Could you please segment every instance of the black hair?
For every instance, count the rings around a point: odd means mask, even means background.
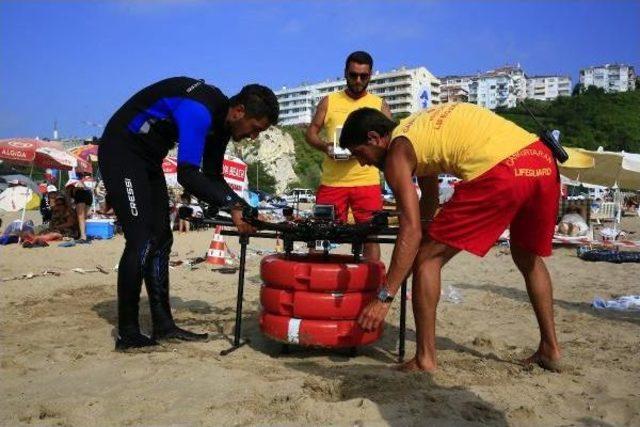
[[[370,54],[364,51],[355,51],[350,54],[347,58],[345,64],[345,70],[347,70],[350,62],[361,64],[365,64],[369,65],[371,71],[373,68],[373,60]]]
[[[272,90],[265,86],[257,84],[251,84],[243,87],[239,93],[230,98],[229,103],[231,107],[239,105],[243,105],[247,116],[253,118],[261,119],[266,117],[271,124],[277,124],[279,113],[279,105],[276,97]]]
[[[349,149],[367,143],[367,132],[374,131],[383,136],[391,133],[398,124],[386,116],[380,111],[372,108],[361,108],[350,113],[343,126],[340,137],[340,147]]]

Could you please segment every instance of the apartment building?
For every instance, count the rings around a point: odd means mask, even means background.
[[[595,86],[603,89],[607,92],[623,92],[635,90],[636,76],[634,67],[626,64],[603,64],[605,65],[593,66],[580,70],[580,82],[584,88],[591,86]]]
[[[441,82],[440,89],[440,103],[459,102],[468,102],[469,100],[470,85],[477,79],[477,76],[459,76],[454,75],[450,76],[447,76],[440,78]]]
[[[509,108],[515,107],[517,102],[526,98],[526,76],[519,64],[512,66],[510,65],[498,68],[479,74],[476,78],[469,86],[469,102],[491,109],[495,109],[500,107]]]
[[[527,87],[527,98],[545,101],[553,100],[560,96],[570,96],[572,91],[572,81],[570,76],[552,75],[541,75],[535,76],[527,77],[526,81]]]
[[[393,115],[410,114],[421,109],[440,103],[440,80],[431,73],[424,67],[410,68],[402,67],[388,72],[376,72],[372,75],[368,91],[383,98],[387,102]],[[305,84],[291,88],[284,87],[280,90],[275,92],[280,106],[280,125],[307,124],[311,122],[316,107],[320,100],[330,93],[346,89],[346,82],[344,78],[334,80],[327,80],[319,83]]]

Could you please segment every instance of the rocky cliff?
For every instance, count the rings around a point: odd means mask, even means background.
[[[250,164],[259,161],[264,165],[267,172],[275,178],[276,182],[276,193],[281,194],[285,192],[288,184],[298,180],[294,170],[294,165],[296,161],[294,141],[290,134],[286,133],[277,127],[271,127],[266,131],[261,133],[256,141],[248,141],[237,145],[235,150],[238,156],[242,158],[246,163]]]

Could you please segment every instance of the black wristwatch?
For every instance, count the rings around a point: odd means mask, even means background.
[[[383,303],[390,303],[394,300],[394,295],[391,295],[386,285],[382,287],[381,287],[377,295],[377,299]]]

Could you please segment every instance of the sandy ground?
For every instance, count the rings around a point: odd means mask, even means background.
[[[508,256],[496,247],[482,260],[462,253],[444,270],[444,287],[453,286],[462,293],[462,303],[440,302],[438,326],[439,370],[434,376],[398,373],[392,369],[397,356],[399,305],[394,303],[382,341],[361,350],[357,358],[318,350],[279,355],[280,346],[262,337],[257,324],[260,256],[251,255],[248,264],[243,334],[251,343],[226,356],[218,354],[230,345],[235,313],[236,276],[213,272],[205,263],[192,270],[180,266],[172,270],[172,303],[178,323],[194,330],[211,332],[212,338],[206,343],[167,344],[150,353],[121,354],[113,351],[116,272],[77,274],[71,268],[115,267],[123,247],[123,237],[97,242],[89,246],[24,249],[13,245],[0,248],[0,278],[56,268],[62,275],[0,282],[0,425],[337,425],[341,426],[410,425],[562,425],[611,426],[640,424],[640,313],[600,312],[589,307],[594,296],[609,297],[640,292],[640,264],[587,263],[577,258],[573,249],[558,248],[548,263],[554,281],[557,329],[569,370],[561,374],[523,368],[516,362],[537,347],[538,331],[522,280]],[[208,249],[210,231],[175,236],[173,260],[201,255]],[[414,321],[409,313],[407,355],[411,356],[415,347]],[[639,219],[626,217],[624,226],[640,235]],[[274,242],[254,239],[251,248],[273,250]],[[142,327],[149,329],[147,301],[143,290]],[[232,249],[239,247],[234,239],[227,239]],[[385,247],[384,258],[388,261],[391,247]]]

